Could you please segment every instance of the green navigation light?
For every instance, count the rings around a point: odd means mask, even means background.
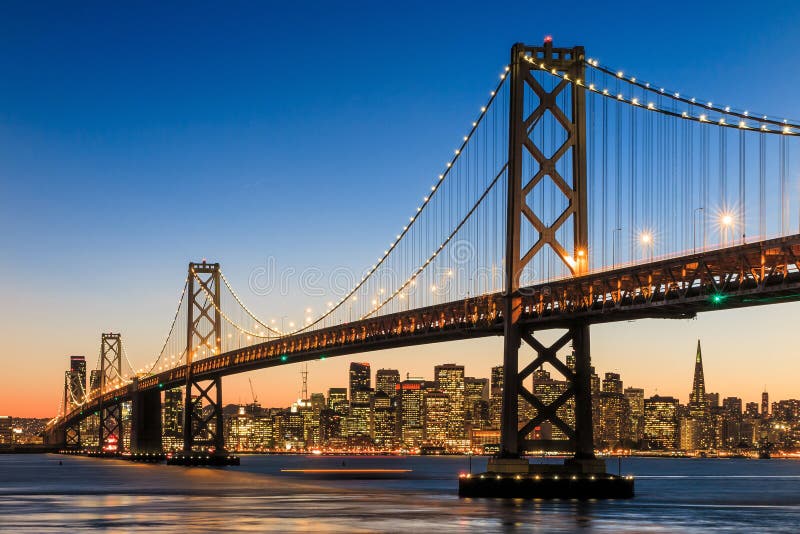
[[[281,356],[281,360],[282,362],[286,362],[288,360],[288,356],[284,354],[284,355]]]
[[[719,304],[723,302],[724,298],[724,296],[720,294],[714,294],[712,297],[712,302],[715,304]]]

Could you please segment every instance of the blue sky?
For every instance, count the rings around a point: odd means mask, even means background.
[[[800,4],[775,1],[758,10],[748,2],[670,3],[645,13],[642,3],[572,3],[568,7],[536,2],[449,3],[307,2],[291,5],[275,2],[114,3],[4,2],[0,7],[0,281],[5,304],[0,311],[1,360],[18,362],[0,378],[0,411],[49,415],[54,411],[67,354],[80,353],[95,361],[100,331],[122,330],[130,358],[143,363],[159,350],[189,261],[205,257],[221,262],[228,277],[243,292],[250,273],[272,255],[281,266],[360,269],[370,264],[431,184],[488,95],[515,41],[537,43],[550,33],[558,46],[584,45],[590,56],[684,92],[764,112],[800,117],[797,21]],[[633,332],[622,325],[595,328],[595,360],[600,371],[619,369],[627,383],[684,397],[690,387],[694,339],[703,336],[711,388],[753,400],[766,382],[778,396],[791,396],[794,384],[773,374],[791,360],[796,342],[787,332],[798,305],[782,305],[767,309],[722,313],[688,322],[642,321]],[[430,376],[435,363],[458,361],[468,364],[468,373],[484,376],[500,360],[499,343],[490,341],[463,346],[454,344],[368,357],[374,364]],[[759,344],[732,334],[756,323],[771,341],[762,374],[741,370]],[[266,392],[269,382],[299,382],[298,368],[253,373],[265,403],[285,404],[293,395]],[[242,295],[263,316],[302,315],[303,301],[272,299]],[[311,388],[344,384],[347,358],[311,370]],[[655,364],[641,365],[652,339],[666,339],[652,350]],[[243,391],[245,377],[230,379],[232,393]]]

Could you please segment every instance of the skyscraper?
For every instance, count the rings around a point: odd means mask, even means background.
[[[706,398],[704,376],[700,341],[698,338],[692,390],[689,401],[690,406],[699,407],[706,405]]]
[[[769,397],[768,393],[766,389],[762,392],[761,401],[761,415],[764,419],[768,418],[769,414]]]
[[[349,390],[351,402],[364,403],[369,403],[369,394],[371,387],[371,377],[370,364],[365,362],[361,363],[355,362],[351,362],[349,372]]]
[[[664,397],[655,395],[644,400],[644,436],[649,446],[654,449],[674,449],[678,443],[678,420],[677,416],[678,400],[672,397]]]
[[[496,366],[491,369],[490,388],[490,421],[493,428],[499,429],[501,417],[502,409],[503,383],[503,366]]]
[[[396,410],[391,397],[381,390],[375,392],[372,401],[372,439],[377,447],[385,449],[392,449],[396,444]]]
[[[601,440],[611,447],[623,443],[628,436],[629,413],[627,400],[623,393],[623,385],[619,374],[608,372],[602,382],[602,390],[600,394],[601,416]]]
[[[553,404],[566,390],[569,384],[564,380],[554,380],[546,369],[540,367],[534,371],[532,376],[533,384],[533,394],[545,405]],[[560,440],[568,438],[560,429],[549,421],[545,421],[540,425],[541,439],[553,439]],[[569,425],[574,425],[574,399],[568,399],[557,411],[557,416]],[[524,399],[520,399],[519,407],[530,406],[530,411],[524,413],[520,409],[519,424],[525,424],[536,415],[535,409]]]
[[[464,395],[465,399],[465,416],[466,422],[470,424],[475,428],[483,428],[485,422],[483,416],[484,406],[488,399],[489,381],[485,378],[481,378],[465,377],[465,391]]]
[[[448,419],[448,439],[463,439],[466,437],[465,428],[465,404],[464,400],[465,380],[465,369],[463,365],[449,364],[442,364],[444,365],[435,366],[434,373],[436,388],[443,393],[449,398],[450,413]]]
[[[644,427],[644,390],[640,388],[635,388],[629,387],[624,389],[624,395],[627,400],[628,406],[629,420],[628,431],[630,435],[626,437],[635,443],[639,443],[643,439]]]
[[[424,432],[425,442],[430,445],[439,446],[443,446],[449,435],[450,427],[448,423],[452,408],[448,395],[438,390],[430,390],[425,392],[424,397]]]
[[[683,449],[708,449],[712,443],[712,434],[710,412],[705,386],[700,340],[698,339],[692,390],[690,394],[688,409],[688,418],[694,423],[687,423],[682,420],[680,424],[681,434],[680,442]]]
[[[178,450],[182,448],[183,444],[183,391],[180,387],[164,391],[164,401],[162,414],[163,418],[162,427],[163,443],[165,450]]]
[[[95,392],[99,390],[100,386],[101,370],[91,370],[90,374],[89,385],[89,392]]]
[[[375,389],[376,393],[380,391],[385,393],[390,399],[394,401],[396,394],[396,387],[400,382],[400,375],[398,369],[379,369],[376,373],[376,385]]]
[[[80,391],[80,400],[82,401],[86,391],[86,365],[85,356],[76,355],[74,356],[70,356],[70,370],[75,376],[74,380],[75,380],[80,389],[76,393],[76,398]]]
[[[328,388],[328,396],[327,403],[329,409],[340,415],[346,415],[350,409],[347,400],[347,392],[346,388]]]
[[[415,446],[419,445],[419,441],[422,437],[423,420],[422,415],[423,406],[422,389],[422,380],[414,379],[408,379],[398,384],[396,388],[398,395],[400,410],[398,420],[398,424],[400,428],[400,438],[407,446]]]

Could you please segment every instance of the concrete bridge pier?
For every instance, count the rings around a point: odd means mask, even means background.
[[[131,434],[130,448],[133,454],[163,454],[162,435],[161,389],[154,389],[146,391],[137,391],[132,395]],[[133,380],[135,385],[137,381]]]

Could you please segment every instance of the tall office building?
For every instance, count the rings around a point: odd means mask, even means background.
[[[769,397],[768,393],[766,389],[762,392],[761,401],[761,417],[765,419],[769,417]]]
[[[90,370],[89,389],[90,392],[95,392],[99,390],[100,386],[101,370]]]
[[[372,399],[372,411],[371,409],[372,421],[371,428],[373,441],[377,447],[386,450],[390,450],[394,448],[397,442],[396,435],[396,410],[392,398],[385,391],[377,390]]]
[[[608,372],[602,382],[602,390],[600,394],[601,416],[600,430],[601,434],[601,441],[610,446],[622,445],[631,433],[628,432],[629,414],[627,399],[623,392],[623,385],[619,374]]]
[[[80,401],[83,401],[85,395],[87,383],[86,382],[86,363],[85,356],[73,355],[75,356],[70,356],[70,370],[74,375],[74,379],[78,388],[76,391],[76,399],[80,394]]]
[[[347,399],[347,388],[329,388],[328,393],[327,404],[329,409],[340,415],[345,415],[349,412],[349,407]]]
[[[548,371],[540,367],[533,372],[533,388],[532,392],[540,401],[546,405],[552,404],[565,392],[568,386],[566,380],[554,380]],[[566,435],[557,427],[546,421],[540,425],[540,439],[551,439],[560,440],[567,439]],[[557,411],[557,416],[570,426],[574,425],[574,399],[568,399]],[[531,412],[524,415],[520,414],[520,424],[525,424],[535,416],[535,409],[531,408]],[[520,399],[519,406],[531,406],[525,399]]]
[[[500,429],[500,425],[502,410],[503,382],[503,366],[496,366],[491,369],[490,386],[490,422],[492,427],[496,429]]]
[[[720,397],[719,393],[707,392],[706,395],[706,400],[709,407],[710,408],[720,407]]]
[[[162,437],[165,450],[180,450],[183,445],[183,403],[184,401],[182,388],[175,388],[164,391],[164,402],[162,412]]]
[[[351,362],[349,372],[349,387],[350,401],[360,403],[369,402],[369,392],[371,388],[371,375],[370,364],[365,362],[361,363],[357,362]]]
[[[396,395],[396,387],[400,382],[400,375],[398,369],[379,369],[376,373],[376,384],[375,391],[385,393],[393,402]]]
[[[435,446],[443,446],[449,436],[450,428],[448,423],[451,414],[452,408],[448,395],[438,390],[429,390],[424,393],[424,437],[427,444]]]
[[[700,407],[706,404],[706,398],[704,376],[700,341],[698,338],[695,365],[692,390],[690,394],[689,405],[691,406]]]
[[[596,373],[594,366],[590,367],[591,372],[590,383],[592,415],[593,435],[595,448],[602,446],[601,423],[602,416],[600,396],[601,390],[601,381],[599,377]]]
[[[489,380],[485,378],[481,378],[465,377],[464,383],[465,413],[465,420],[474,428],[483,428],[488,425],[484,412],[484,406],[488,400],[489,386]]]
[[[398,395],[400,410],[398,420],[400,439],[408,446],[418,446],[420,438],[422,440],[423,418],[422,412],[423,408],[423,399],[422,380],[416,379],[408,379],[398,384],[396,388]]]
[[[435,387],[449,397],[450,412],[448,420],[448,439],[464,439],[466,436],[465,425],[465,399],[464,395],[465,381],[465,369],[463,365],[449,364],[435,366],[434,373]]]
[[[637,444],[643,439],[644,429],[644,389],[629,387],[624,389],[624,395],[627,400],[629,419],[628,428],[629,436],[626,438]]]
[[[681,422],[681,447],[689,450],[706,449],[712,446],[712,434],[710,412],[705,386],[700,340],[698,340],[696,354],[693,384],[688,406],[688,418],[694,420],[696,424]],[[691,436],[691,444],[688,436]]]
[[[678,444],[678,402],[676,398],[655,395],[644,400],[644,437],[651,449],[673,450]]]

